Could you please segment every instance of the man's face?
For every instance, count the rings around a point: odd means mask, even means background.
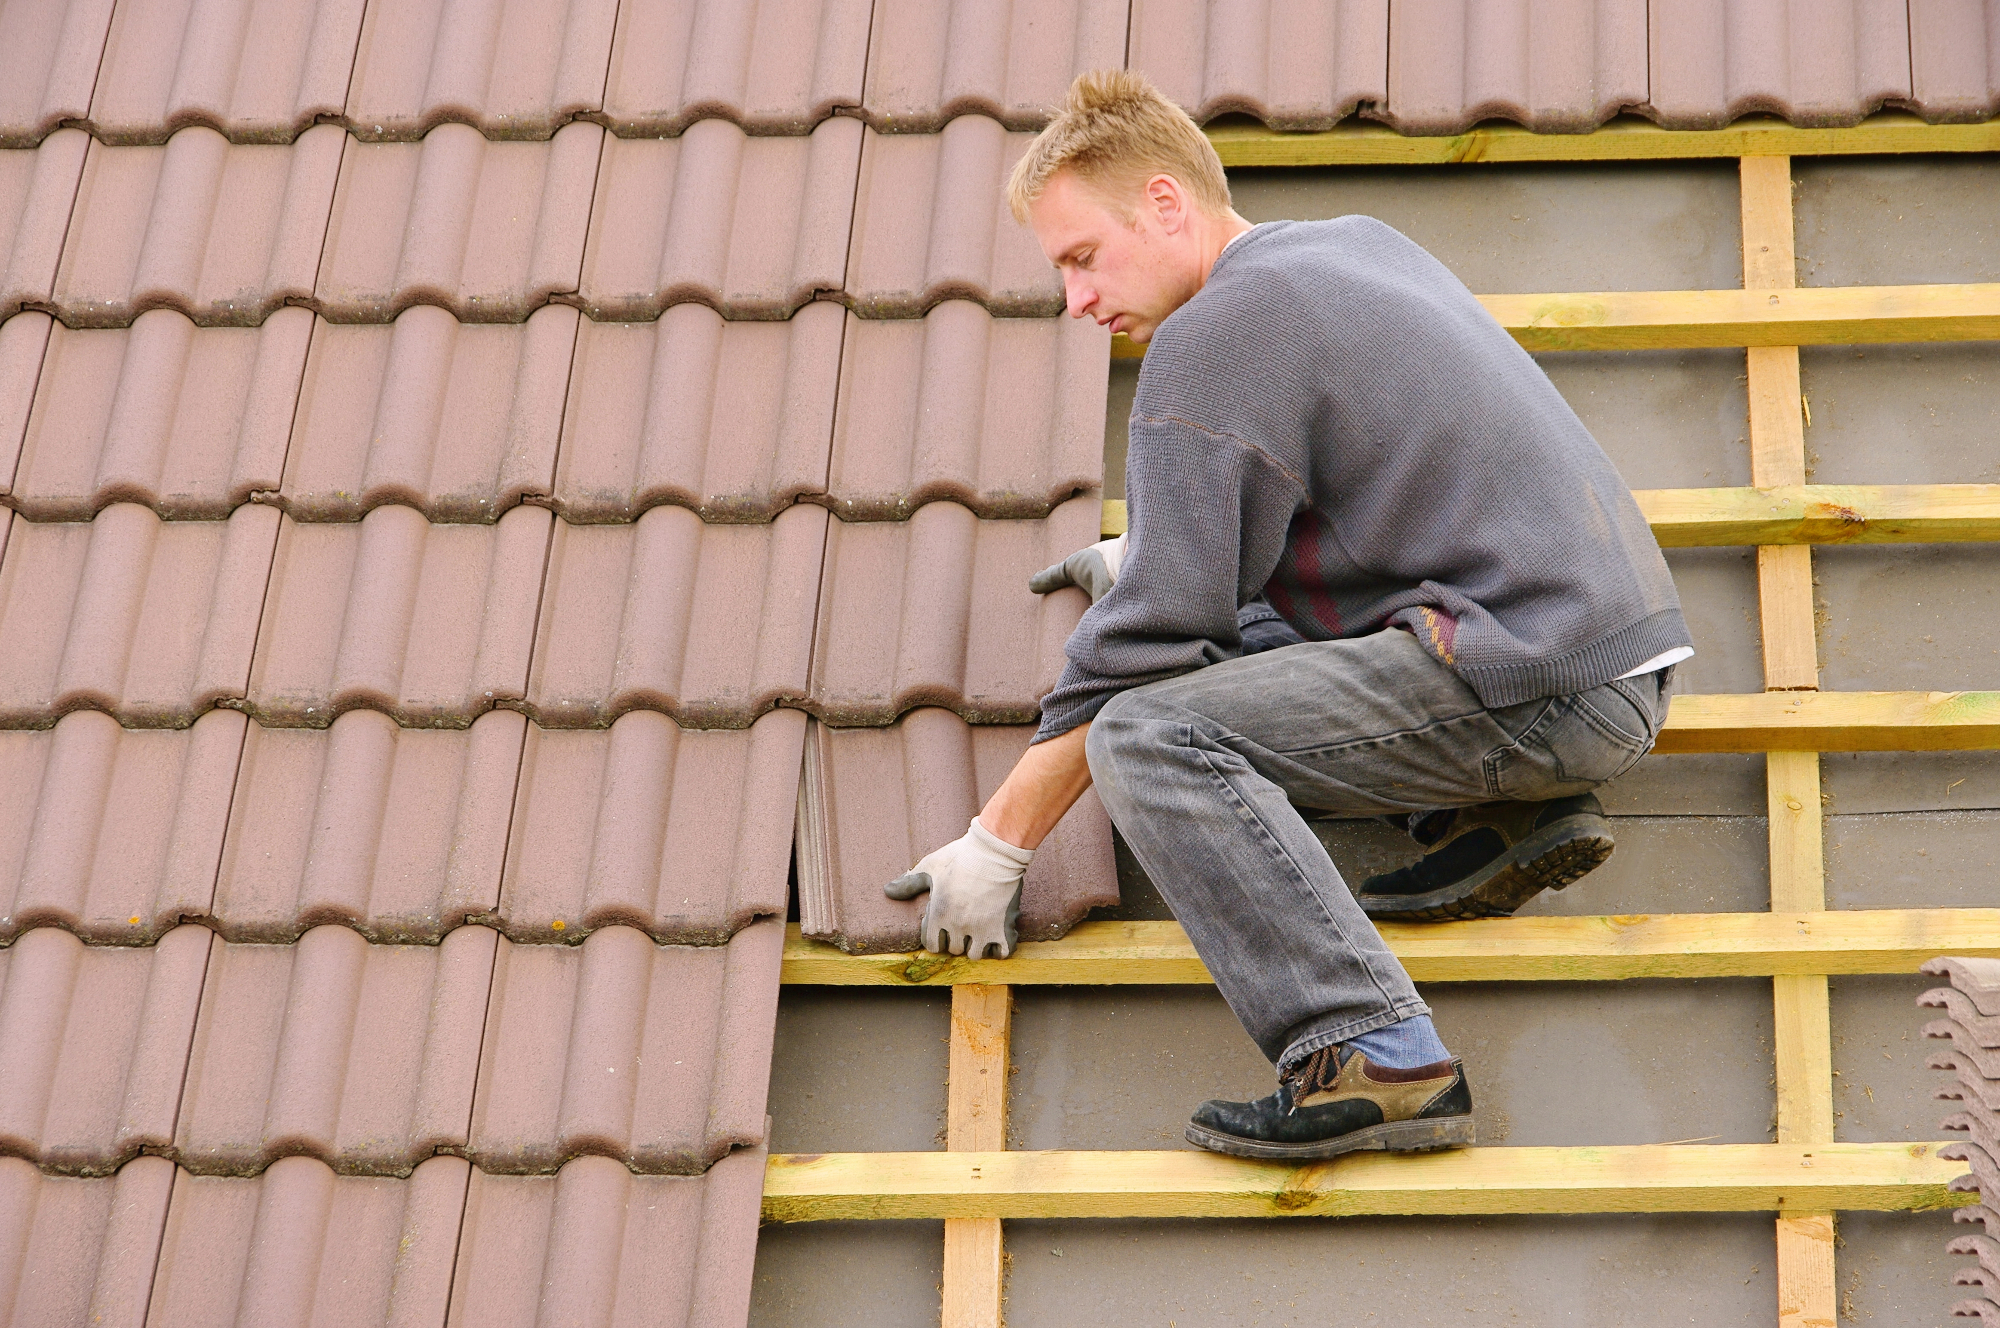
[[[1057,172],[1030,208],[1030,224],[1045,254],[1063,276],[1068,311],[1072,317],[1089,317],[1140,344],[1149,341],[1157,327],[1201,287],[1199,251],[1191,233],[1185,196],[1173,177],[1157,176],[1147,183],[1130,222],[1107,205],[1096,191],[1067,171]]]

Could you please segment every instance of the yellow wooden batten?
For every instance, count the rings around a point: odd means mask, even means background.
[[[1247,125],[1215,125],[1206,130],[1225,167],[1301,167],[1351,165],[1427,165],[1692,159],[1733,157],[1985,152],[2000,151],[2000,121],[1936,126],[1906,112],[1883,112],[1849,128],[1799,128],[1773,118],[1750,118],[1718,130],[1667,130],[1637,118],[1623,118],[1584,134],[1544,134],[1510,125],[1487,126],[1450,136],[1409,136],[1380,125],[1356,121],[1324,132],[1285,132]]]
[[[1985,340],[2000,339],[2000,283],[1862,287],[1813,287],[1786,289],[1600,292],[1478,295],[1479,301],[1522,346],[1532,351],[1585,351]],[[1113,359],[1143,359],[1144,349],[1121,334],[1113,335]]]
[[[1803,751],[1930,751],[2000,749],[2000,692],[1826,692],[1790,691],[1737,695],[1683,695],[1674,697],[1654,750],[1663,753]]]
[[[1707,547],[1756,545],[1966,542],[2000,540],[2000,484],[1939,484],[1899,486],[1865,485],[1809,485],[1699,489],[1636,490],[1634,496],[1661,547]],[[1124,500],[1107,500],[1103,505],[1102,532],[1107,537],[1126,532],[1129,513]]]
[[[2000,909],[1916,909],[1898,910],[1513,918],[1431,924],[1379,923],[1384,939],[1416,981],[1599,981],[1649,977],[1694,978],[1820,974],[1910,973],[1938,953],[2000,957]],[[1204,984],[1212,981],[1178,922],[1095,921],[1081,924],[1060,940],[1022,943],[1010,959],[975,960],[929,953],[852,955],[788,929],[781,980],[797,985],[940,986],[969,983],[1028,985]]]
[[[1359,1154],[1312,1166],[1250,1161],[1194,1151],[776,1154],[767,1163],[762,1215],[768,1220],[995,1218],[1234,1217],[1936,1209],[1974,1201],[1946,1188],[1966,1167],[1936,1157],[1937,1143],[1777,1145],[1773,1144],[1483,1148],[1425,1155]]]

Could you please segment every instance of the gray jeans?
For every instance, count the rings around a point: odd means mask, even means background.
[[[1266,1056],[1283,1067],[1326,1045],[1429,1011],[1357,902],[1297,808],[1376,815],[1508,800],[1540,801],[1588,791],[1621,774],[1650,749],[1666,711],[1667,670],[1565,696],[1488,710],[1457,675],[1431,658],[1408,633],[1394,629],[1359,639],[1300,644],[1226,662],[1119,694],[1096,716],[1085,746],[1098,794],[1135,855],[1183,925],[1225,999]]]

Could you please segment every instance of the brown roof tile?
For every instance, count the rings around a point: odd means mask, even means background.
[[[433,525],[411,507],[378,506],[359,523],[283,523],[249,686],[251,709],[263,722],[321,727],[345,709],[378,708],[410,726],[464,726],[497,703],[523,696],[552,516],[539,507],[515,507],[493,525]]]
[[[188,924],[167,933],[155,947],[89,946],[58,927],[32,929],[0,952],[0,1041],[8,1050],[8,1073],[0,1078],[0,1150],[29,1159],[47,1171],[106,1175],[143,1149],[158,1152],[170,1147],[211,946],[219,944],[205,928]]]
[[[1053,686],[1063,664],[1063,645],[1088,603],[1081,590],[1069,589],[1038,597],[1027,588],[1030,575],[1097,540],[1101,503],[1093,496],[1064,502],[1044,521],[981,520],[955,502],[928,503],[906,522],[833,523],[828,536],[808,709],[834,724],[886,724],[904,711],[929,704],[951,708],[977,723],[1028,723],[1039,715],[1039,699]]]
[[[395,1328],[442,1325],[470,1167],[458,1157],[428,1159],[407,1179],[339,1176],[314,1157],[286,1157],[253,1179],[176,1173],[146,1323],[151,1328],[213,1328],[217,1325],[369,1324]]]
[[[475,1172],[471,1178],[453,1288],[451,1321],[489,1328],[541,1328],[556,1318],[580,1328],[637,1328],[664,1323],[706,1327],[742,1324],[747,1320],[766,1153],[761,1147],[735,1151],[701,1176],[636,1176],[608,1159],[584,1156],[569,1163],[555,1176],[496,1176]]]
[[[64,121],[82,119],[87,112],[113,7],[112,0],[39,0],[0,7],[0,148],[33,146]]]
[[[1280,5],[1268,0],[1131,0],[1129,66],[1150,75],[1166,94],[1203,121],[1228,113],[1250,114],[1279,129],[1325,130],[1364,103],[1381,104],[1387,97],[1389,0],[1318,0],[1302,5]]]
[[[147,508],[120,502],[87,523],[29,523],[17,514],[0,567],[0,635],[11,647],[0,655],[0,727],[45,727],[70,710],[96,707],[133,726],[183,726],[220,700],[244,696],[259,610],[280,518],[274,509],[246,504],[222,522],[163,522]]]
[[[81,130],[67,129],[50,134],[39,148],[0,150],[0,319],[27,304],[48,304],[51,300],[64,241],[91,141]]]
[[[141,1328],[145,1321],[154,1268],[177,1169],[161,1157],[139,1157],[126,1164],[113,1179],[77,1179],[42,1175],[28,1161],[0,1157],[0,1229],[11,1237],[0,1257],[0,1306],[11,1307],[11,1323],[26,1328],[69,1328],[73,1325],[101,1325],[105,1328]]]
[[[589,124],[568,124],[546,143],[490,142],[469,126],[445,123],[416,143],[351,143],[342,160],[314,296],[323,315],[338,322],[387,322],[414,303],[437,304],[468,322],[518,322],[553,295],[576,291],[603,129]]]
[[[471,915],[490,914],[496,907],[526,720],[516,712],[490,711],[464,730],[402,729],[380,712],[359,709],[342,715],[327,730],[250,728],[229,819],[229,832],[214,889],[214,915],[224,935],[234,940],[283,941],[321,923],[342,922],[379,941],[434,941]]]
[[[571,521],[628,521],[660,502],[686,506],[708,520],[766,520],[802,496],[824,493],[841,355],[844,311],[824,301],[808,304],[784,322],[728,321],[702,304],[677,304],[652,323],[584,323],[578,341],[555,488],[558,509]]]
[[[553,1172],[572,1157],[594,1153],[648,1173],[699,1174],[735,1146],[762,1143],[784,925],[774,918],[744,929],[726,946],[658,947],[636,929],[614,926],[595,931],[580,945],[527,945],[500,940],[471,1129],[470,1157],[488,1173]]]
[[[817,293],[841,290],[862,127],[854,120],[836,117],[803,137],[752,137],[724,120],[703,120],[675,139],[609,140],[599,176],[581,287],[582,306],[593,318],[610,321],[653,318],[670,305],[690,301],[708,304],[731,318],[784,318]]]
[[[883,895],[881,887],[933,849],[958,837],[1028,746],[1033,726],[969,725],[947,710],[924,707],[888,728],[831,729],[814,722],[809,731],[799,834],[799,894],[803,931],[856,952],[902,951],[918,947],[923,901],[896,902]],[[1110,824],[1094,793],[1087,792],[1038,851],[1025,880],[1019,929],[1022,939],[1053,939],[1070,930],[1090,908],[1119,902]]]
[[[869,46],[866,110],[870,122],[885,131],[933,132],[958,114],[981,114],[1018,129],[1038,129],[1064,97],[1073,78],[1087,70],[1124,64],[1129,0],[1025,0],[997,5],[987,0],[934,0],[923,4],[891,3],[878,6]]]
[[[203,1174],[250,1174],[291,1153],[313,1156],[346,1173],[405,1174],[426,1156],[464,1146],[497,934],[484,927],[458,927],[438,945],[373,945],[344,925],[313,928],[290,945],[221,944],[208,969],[175,1139],[180,1165]]]
[[[1101,486],[1109,335],[1087,319],[995,319],[976,303],[953,299],[935,306],[923,319],[871,320],[851,318],[847,329],[829,487],[834,513],[849,520],[903,519],[926,501],[949,500],[994,517],[1044,516],[1058,503]]]
[[[617,0],[500,0],[475,6],[455,5],[443,0],[372,0],[362,29],[346,109],[355,133],[370,139],[416,139],[441,122],[458,121],[499,139],[546,139],[565,122],[602,106]]]
[[[1404,133],[1437,134],[1458,132],[1481,120],[1497,118],[1519,122],[1542,132],[1583,132],[1648,99],[1646,0],[1541,0],[1537,3],[1483,3],[1479,0],[1397,0],[1390,13],[1387,119]],[[1700,2],[1672,6],[1674,23]]]
[[[1768,111],[1800,125],[1852,125],[1887,100],[1910,97],[1909,8],[1900,0],[1859,0],[1852,4],[1792,8],[1783,0],[1685,0],[1651,8],[1651,105],[1658,122],[1673,128],[1713,128],[1749,112]]]
[[[288,513],[306,520],[352,521],[384,503],[405,503],[437,521],[492,521],[527,495],[549,495],[579,315],[573,308],[544,305],[520,324],[462,324],[442,308],[420,304],[401,313],[392,325],[321,324],[314,330],[283,480],[283,502]]]
[[[811,610],[826,540],[828,515],[819,507],[798,505],[765,525],[708,525],[680,507],[652,507],[634,523],[612,526],[556,524],[528,694],[529,713],[552,728],[599,726],[634,708],[659,709],[691,727],[741,727],[778,702],[804,697],[812,639]]]
[[[49,339],[18,468],[9,494],[12,505],[37,520],[85,521],[113,502],[134,502],[170,518],[223,518],[257,491],[276,490],[283,468],[302,367],[314,320],[307,310],[286,307],[275,312],[258,328],[199,328],[176,310],[156,309],[140,314],[130,328],[73,330],[57,325]]]
[[[1909,44],[1914,96],[1931,118],[1950,121],[1978,121],[2000,113],[2000,19],[1990,3],[1984,7],[1919,0],[1909,6]]]
[[[852,245],[847,271],[850,304],[866,318],[918,317],[939,301],[960,298],[982,302],[992,313],[1011,316],[1049,316],[1063,310],[1061,283],[1028,230],[1014,222],[1003,198],[1006,175],[1034,135],[1026,132],[1010,133],[985,116],[960,116],[935,135],[866,134],[855,206]]]
[[[0,482],[10,494],[54,320],[48,314],[29,311],[0,321]]]
[[[181,127],[204,123],[236,142],[289,142],[319,117],[338,118],[344,105],[364,0],[295,0],[291,3],[215,5],[192,0],[151,0],[116,7],[89,112],[93,131],[106,142],[159,143]]]
[[[52,730],[0,732],[0,940],[9,940],[30,927],[59,926],[97,944],[155,940],[184,917],[204,917],[209,911],[245,726],[242,714],[216,709],[182,730],[122,730],[112,718],[93,710],[67,714]]]
[[[674,0],[670,3],[621,5],[604,102],[606,122],[626,137],[676,134],[702,118],[726,118],[757,134],[801,134],[840,108],[860,105],[870,26],[870,0],[783,0],[747,5],[729,0]]]
[[[281,304],[310,299],[345,134],[335,126],[315,126],[290,145],[233,145],[209,127],[184,128],[163,146],[117,147],[91,143],[55,286],[56,312],[71,327],[125,327],[147,308],[174,307],[203,325],[256,325]]]
[[[787,876],[805,717],[793,709],[763,715],[750,729],[686,731],[652,710],[628,712],[606,730],[561,731],[530,727],[521,773],[501,911],[508,933],[522,939],[547,940],[616,924],[638,928],[661,942],[719,944],[760,916],[783,916],[787,901]]]

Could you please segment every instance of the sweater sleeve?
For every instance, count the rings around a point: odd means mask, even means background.
[[[1156,410],[1132,417],[1127,468],[1129,547],[1119,579],[1110,591],[1088,610],[1066,644],[1067,664],[1053,691],[1043,698],[1038,743],[1088,722],[1118,692],[1234,657],[1241,648],[1237,609],[1260,593],[1281,557],[1292,516],[1306,505],[1303,478],[1278,458],[1282,451]]]

